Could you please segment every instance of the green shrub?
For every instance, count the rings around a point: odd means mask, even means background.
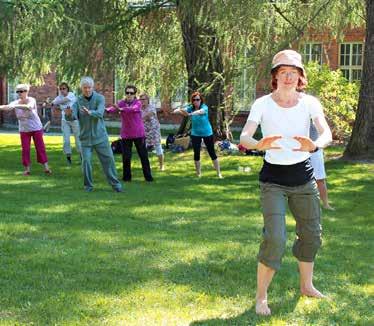
[[[359,83],[350,83],[344,78],[339,70],[331,71],[327,65],[320,65],[314,62],[306,64],[306,68],[308,77],[308,84],[306,92],[319,98],[324,108],[325,114],[333,134],[334,139],[345,140],[350,136],[352,129],[358,103],[359,87]]]

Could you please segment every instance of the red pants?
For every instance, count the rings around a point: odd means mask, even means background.
[[[26,167],[31,165],[30,152],[31,138],[33,138],[34,144],[36,149],[37,157],[37,162],[43,164],[48,162],[48,160],[43,139],[43,133],[42,129],[37,131],[25,132],[20,132],[21,141],[22,149],[22,164]]]

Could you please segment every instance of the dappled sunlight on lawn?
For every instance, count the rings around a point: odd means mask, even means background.
[[[326,161],[331,200],[336,211],[323,211],[323,245],[317,256],[315,274],[315,286],[334,300],[317,300],[300,297],[297,263],[291,252],[295,234],[295,220],[289,212],[286,219],[288,236],[282,267],[275,277],[269,292],[269,303],[274,315],[270,317],[259,317],[253,312],[256,287],[257,254],[262,234],[262,216],[259,197],[258,178],[262,157],[226,156],[220,158],[225,179],[217,180],[208,155],[204,152],[202,156],[203,177],[199,179],[194,176],[193,155],[190,150],[181,154],[166,153],[166,172],[157,171],[157,157],[151,154],[150,161],[154,169],[155,183],[144,183],[141,167],[137,156],[134,151],[132,183],[124,183],[124,193],[114,193],[104,177],[98,160],[94,156],[94,191],[90,193],[83,192],[83,179],[79,164],[67,167],[62,149],[61,137],[49,136],[45,138],[53,174],[46,177],[33,152],[32,176],[22,177],[19,140],[17,134],[1,136],[0,167],[0,242],[1,272],[0,321],[13,325],[23,324],[48,325],[202,325],[206,326],[259,325],[372,325],[371,298],[374,289],[371,284],[373,243],[372,204],[374,180],[370,165],[348,163],[336,160]],[[115,156],[119,177],[122,173],[121,156]],[[249,173],[238,172],[238,166],[250,166],[253,170]]]

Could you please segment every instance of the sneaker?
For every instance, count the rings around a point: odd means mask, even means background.
[[[67,163],[69,165],[73,164],[72,163],[71,157],[69,156],[66,157]]]
[[[29,176],[30,175],[30,171],[24,171],[23,174],[23,176]]]
[[[46,169],[45,171],[44,169],[45,174],[50,175],[52,174],[52,171],[50,169]]]
[[[123,189],[121,188],[114,188],[114,190],[113,188],[114,192],[121,193],[123,192]]]
[[[91,187],[85,187],[85,191],[88,192],[92,192],[93,190],[93,188]]]

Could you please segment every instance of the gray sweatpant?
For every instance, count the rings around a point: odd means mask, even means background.
[[[296,237],[293,247],[293,254],[299,261],[306,262],[313,262],[321,243],[321,224],[320,226],[321,213],[318,188],[316,182],[313,180],[304,185],[292,187],[260,182],[261,200],[264,221],[263,234],[263,240],[261,244],[258,256],[258,260],[265,265],[275,270],[279,269],[281,264],[281,260],[284,253],[287,239],[286,226],[286,214],[287,204],[296,221]]]
[[[82,164],[84,179],[84,185],[87,191],[88,190],[93,188],[92,165],[92,154],[93,150],[95,150],[102,166],[103,171],[106,177],[108,182],[114,190],[122,189],[122,185],[118,179],[115,164],[113,153],[108,141],[103,141],[105,142],[96,145],[88,146],[82,145]]]

